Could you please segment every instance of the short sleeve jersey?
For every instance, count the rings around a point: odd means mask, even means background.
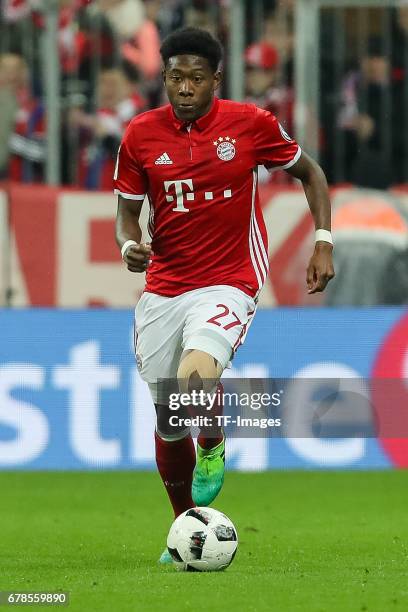
[[[284,130],[274,115],[251,104],[244,104],[215,98],[211,109],[206,115],[189,124],[178,120],[170,104],[135,117],[127,128],[118,153],[114,177],[116,194],[128,199],[143,201],[146,195],[150,204],[149,230],[152,240],[153,259],[147,273],[146,291],[165,296],[175,296],[194,289],[216,285],[230,285],[238,288],[252,297],[256,297],[264,284],[268,270],[268,249],[266,229],[259,202],[257,186],[257,165],[264,165],[269,169],[278,168],[288,169],[297,162],[301,154],[300,147]]]

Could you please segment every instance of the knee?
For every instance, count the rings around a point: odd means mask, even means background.
[[[182,358],[178,369],[177,376],[180,392],[185,393],[190,393],[193,391],[200,391],[211,392],[217,383],[221,374],[221,367],[215,359],[210,355],[202,351],[193,350]]]

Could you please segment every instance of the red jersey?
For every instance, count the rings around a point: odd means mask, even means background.
[[[116,194],[126,198],[142,201],[147,194],[150,205],[150,218],[149,231],[152,238],[153,259],[147,273],[146,291],[170,297],[205,286],[228,285],[236,287],[252,297],[256,297],[265,281],[268,270],[268,255],[267,234],[259,202],[257,187],[257,166],[262,164],[270,168],[280,167],[287,169],[296,163],[302,153],[298,144],[286,134],[274,115],[251,104],[244,104],[215,98],[212,108],[206,115],[191,123],[182,122],[175,116],[171,104],[139,115],[128,126],[118,153],[114,179]]]

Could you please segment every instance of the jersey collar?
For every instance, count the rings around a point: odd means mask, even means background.
[[[219,99],[216,97],[214,97],[213,103],[210,109],[207,114],[194,121],[193,124],[199,131],[202,131],[208,127],[217,114],[219,107]],[[169,105],[170,113],[172,121],[177,130],[181,130],[186,128],[192,122],[183,121],[177,118],[171,105]]]

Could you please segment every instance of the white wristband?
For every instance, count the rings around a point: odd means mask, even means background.
[[[127,240],[122,246],[121,251],[121,255],[122,259],[123,259],[128,248],[132,245],[136,245],[138,244],[136,241],[132,240]]]
[[[317,229],[315,233],[315,241],[322,241],[327,242],[333,245],[333,241],[331,232],[327,230],[323,229]]]

